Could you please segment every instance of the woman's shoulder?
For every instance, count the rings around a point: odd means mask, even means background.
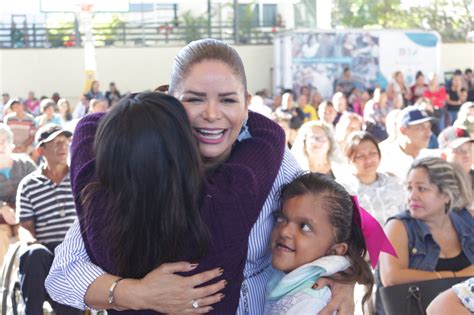
[[[336,176],[336,181],[340,184],[352,195],[359,195],[361,192],[361,188],[362,186],[359,180],[355,175],[350,172],[346,173],[344,176],[337,178]]]
[[[410,214],[409,210],[405,210],[387,219],[387,223],[393,220],[400,222],[411,222],[415,220]]]
[[[96,128],[98,125],[100,120],[104,115],[105,117],[105,113],[92,113],[94,114],[90,114],[86,115],[79,120],[76,126],[75,131],[75,136],[80,132],[84,132],[88,130],[91,126],[92,127]],[[95,133],[95,129],[92,131]]]
[[[378,180],[383,186],[387,186],[387,188],[395,189],[396,188],[403,189],[403,185],[400,179],[397,177],[393,175],[386,173],[381,173],[377,172]]]
[[[278,130],[281,129],[277,123],[270,119],[256,112],[250,111],[248,113],[248,123],[250,128],[255,130],[266,129],[274,129]]]
[[[455,209],[450,212],[450,214],[451,220],[455,222],[455,225],[462,225],[467,227],[471,230],[473,230],[474,228],[474,215],[473,211],[471,211],[465,208],[461,208],[463,209]]]
[[[337,160],[331,160],[331,171],[332,171],[334,175],[336,180],[339,181],[339,179],[346,177],[347,175],[351,173],[351,169],[349,165],[343,161],[343,157],[338,155]]]
[[[394,239],[402,240],[403,243],[406,238],[410,239],[409,235],[412,235],[415,230],[414,225],[409,223],[410,217],[406,214],[407,210],[389,218],[388,218],[384,228],[385,232],[391,241]]]

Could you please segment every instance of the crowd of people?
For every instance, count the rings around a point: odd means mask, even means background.
[[[441,86],[436,75],[417,72],[415,85],[408,87],[400,70],[386,86],[364,91],[357,89],[348,67],[334,83],[334,96],[327,101],[311,86],[303,86],[299,91],[287,90],[273,97],[265,90],[249,95],[243,63],[235,50],[221,41],[207,39],[188,44],[176,57],[169,86],[147,93],[121,95],[113,82],[105,94],[96,80],[74,108],[58,94],[38,100],[31,91],[23,101],[2,94],[0,136],[0,261],[16,237],[25,243],[19,270],[26,314],[39,314],[46,299],[58,314],[76,314],[87,307],[123,311],[151,310],[159,313],[214,312],[218,314],[299,314],[305,312],[329,314],[338,309],[341,314],[353,313],[354,281],[367,286],[361,303],[369,311],[385,314],[377,293],[371,303],[372,289],[414,281],[474,276],[474,77],[471,70],[456,70],[451,79]],[[366,253],[371,249],[361,222],[369,217],[374,217],[384,229],[394,251],[387,246],[376,271],[371,271]],[[348,269],[342,282],[320,279]],[[463,307],[474,311],[473,298],[462,297]],[[459,296],[464,292],[459,285],[450,292]]]

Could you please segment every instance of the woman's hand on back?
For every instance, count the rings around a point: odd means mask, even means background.
[[[354,314],[355,307],[354,300],[354,289],[355,283],[351,284],[345,284],[339,283],[331,279],[325,278],[320,278],[313,287],[314,289],[318,289],[328,285],[331,288],[332,296],[331,300],[325,308],[321,310],[320,315],[331,315],[336,311],[338,315],[350,315]]]
[[[115,298],[117,309],[153,310],[158,312],[175,314],[180,313],[206,313],[212,310],[212,305],[222,300],[224,296],[220,291],[225,287],[225,280],[203,287],[195,288],[198,286],[222,275],[223,270],[218,268],[191,276],[186,277],[175,274],[181,272],[188,272],[198,267],[187,262],[178,262],[176,263],[166,263],[161,265],[149,273],[143,278],[139,280],[125,279],[123,281],[125,285],[118,284],[115,293]],[[193,308],[193,302],[197,302],[198,308]]]

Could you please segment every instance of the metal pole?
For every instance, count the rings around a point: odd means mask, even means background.
[[[141,42],[144,47],[145,45],[145,38],[144,19],[144,4],[143,0],[142,0],[141,5],[141,25],[142,37]]]
[[[208,37],[210,38],[212,37],[211,22],[211,0],[209,0],[207,1],[208,7]]]
[[[75,14],[74,26],[75,34],[75,45],[76,47],[80,47],[81,45],[81,36],[79,23],[78,14]]]
[[[239,15],[238,4],[238,0],[233,0],[234,16],[234,40],[235,44],[238,44],[240,42],[239,35]]]

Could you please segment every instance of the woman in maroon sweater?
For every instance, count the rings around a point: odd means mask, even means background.
[[[206,173],[199,213],[208,231],[210,241],[204,255],[200,255],[199,237],[192,233],[176,246],[176,255],[163,259],[152,259],[144,264],[143,260],[155,249],[149,241],[148,250],[139,250],[140,235],[156,233],[151,222],[144,217],[136,217],[129,212],[123,214],[137,222],[122,230],[104,234],[103,228],[112,229],[109,218],[99,212],[110,204],[103,194],[87,194],[90,204],[75,200],[82,218],[81,231],[87,253],[74,253],[69,250],[69,240],[59,249],[51,273],[65,281],[57,281],[53,275],[46,283],[51,296],[66,303],[73,300],[61,300],[65,293],[76,289],[65,286],[73,268],[86,272],[91,264],[82,258],[69,258],[89,256],[92,263],[102,268],[102,275],[88,281],[87,290],[77,292],[89,306],[96,308],[147,310],[165,313],[205,313],[214,308],[215,314],[261,314],[263,309],[265,285],[270,273],[268,242],[273,221],[271,212],[276,210],[275,192],[299,170],[291,156],[285,150],[283,131],[274,123],[259,115],[248,112],[249,95],[242,61],[234,49],[217,40],[208,39],[191,43],[177,55],[173,69],[169,93],[179,99],[185,107]],[[97,167],[97,176],[101,178],[100,164],[109,170],[122,167],[108,165],[94,161],[94,155],[85,156],[77,153],[90,151],[100,115],[91,115],[82,120],[77,128],[72,149],[71,174],[75,196],[80,195],[83,188],[94,181],[94,162]],[[341,285],[335,291],[334,303],[327,312],[338,309],[344,314],[352,313],[352,285]],[[108,175],[102,182],[123,192],[125,185],[137,185],[142,180],[138,176],[135,184],[127,180],[117,181],[118,185],[113,185]],[[147,156],[154,152],[131,149],[129,153],[141,160],[143,151]],[[157,151],[153,156],[157,163],[162,162],[161,151]],[[172,154],[170,159],[181,159],[180,155]],[[200,286],[210,280],[211,286]],[[124,207],[118,202],[114,202],[115,207]],[[133,194],[122,193],[137,199]],[[161,184],[168,189],[172,185]],[[92,217],[82,215],[92,213]],[[119,133],[116,138],[125,136]],[[117,236],[110,240],[109,235]],[[198,262],[199,266],[189,263]],[[120,277],[126,278],[118,282]]]

